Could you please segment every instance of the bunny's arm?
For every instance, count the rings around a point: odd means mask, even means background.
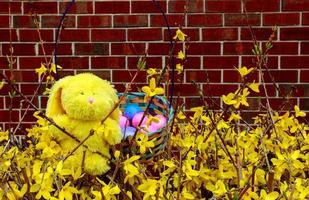
[[[115,120],[111,118],[107,118],[104,123],[104,131],[103,138],[108,144],[113,145],[117,144],[121,142],[121,130],[118,122]]]

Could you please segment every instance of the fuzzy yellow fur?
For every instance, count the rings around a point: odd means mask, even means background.
[[[69,76],[60,80],[52,87],[47,106],[46,115],[54,120],[56,124],[63,128],[79,140],[82,141],[88,136],[91,130],[95,131],[93,135],[70,156],[64,161],[64,167],[69,168],[76,168],[80,167],[87,173],[91,175],[99,175],[104,173],[110,169],[109,163],[110,155],[109,150],[111,146],[120,142],[121,138],[121,131],[119,125],[119,109],[116,109],[105,122],[101,124],[102,119],[106,117],[113,108],[118,99],[115,89],[106,81],[90,73],[84,73],[73,76]],[[53,139],[59,143],[64,150],[69,153],[80,144],[51,124],[49,131]]]

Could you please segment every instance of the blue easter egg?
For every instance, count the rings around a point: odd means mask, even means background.
[[[142,110],[138,105],[139,104],[128,104],[125,108],[123,115],[124,113],[124,117],[125,115],[128,119],[132,119],[134,116],[136,114],[143,111]]]

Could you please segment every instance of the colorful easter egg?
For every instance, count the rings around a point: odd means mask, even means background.
[[[140,123],[144,115],[144,112],[140,112],[136,114],[135,114],[132,120],[132,124],[135,128],[138,127],[138,126]],[[141,124],[141,126],[145,125],[148,120],[148,118],[149,117],[145,116]]]
[[[120,127],[122,128],[126,127],[130,125],[130,122],[128,118],[124,116],[121,116],[119,120]]]
[[[137,105],[139,104],[128,104],[125,108],[124,112],[124,116],[128,118],[128,119],[132,119],[134,116],[135,115],[140,112],[142,112],[142,109]]]
[[[131,126],[126,126],[128,127],[121,128],[122,136],[123,138],[127,138],[129,136],[134,136],[136,130],[137,129]]]

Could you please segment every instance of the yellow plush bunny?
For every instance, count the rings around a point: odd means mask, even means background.
[[[76,169],[80,167],[87,173],[91,175],[101,175],[110,169],[109,164],[109,160],[111,157],[109,152],[111,145],[118,144],[121,140],[121,130],[119,126],[119,111],[118,107],[101,125],[101,121],[110,113],[118,99],[116,91],[110,83],[90,73],[84,73],[73,76],[68,76],[57,81],[51,90],[47,105],[46,115],[54,120],[56,124],[63,128],[81,142],[88,136],[89,138],[81,145],[74,139],[63,132],[53,125],[50,125],[49,132],[54,140],[58,142],[67,153],[75,152],[64,161],[64,168],[72,168]],[[90,131],[94,129],[94,135],[89,137]]]

